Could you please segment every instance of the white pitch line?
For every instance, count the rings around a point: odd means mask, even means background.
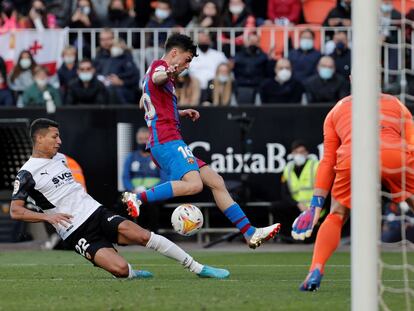
[[[1,264],[0,262],[0,267],[23,267],[28,266],[26,267],[37,266],[90,266],[90,263],[63,263],[49,264],[43,263],[45,264],[39,263],[7,263]],[[308,267],[308,264],[304,265],[294,265],[288,264],[290,265],[276,264],[262,264],[264,265],[256,264],[219,264],[219,266],[232,267],[252,267],[257,268],[264,267],[268,268],[269,267],[276,267],[280,268],[291,267]],[[135,265],[153,267],[173,267],[179,264],[149,264],[137,262],[129,262],[130,264]],[[351,265],[327,265],[327,267],[336,268],[349,268]]]

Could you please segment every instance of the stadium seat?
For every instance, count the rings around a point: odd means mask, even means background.
[[[321,25],[315,24],[299,24],[295,26],[295,30],[294,31],[290,33],[290,38],[293,44],[293,46],[296,50],[299,46],[299,40],[301,32],[306,29],[311,29],[314,33],[315,37],[314,44],[314,48],[320,51],[321,49]]]
[[[394,8],[403,14],[409,13],[408,12],[412,9],[414,9],[414,0],[393,0],[393,4]],[[405,3],[405,10],[406,11],[402,12],[402,1],[406,2]]]
[[[317,24],[322,25],[325,19],[328,14],[336,5],[337,1],[335,0],[303,0],[303,12],[306,23],[311,24]]]
[[[281,26],[264,26],[260,28],[260,46],[265,53],[269,53],[270,49],[274,49],[274,56],[278,59],[284,56],[285,49],[285,45],[287,48],[289,39],[288,32],[288,28]]]

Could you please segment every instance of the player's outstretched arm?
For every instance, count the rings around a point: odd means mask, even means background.
[[[12,219],[19,220],[27,222],[48,222],[54,225],[59,224],[66,227],[71,223],[72,216],[67,214],[60,213],[49,215],[29,210],[29,209],[25,208],[25,201],[21,200],[12,200],[10,210],[10,215]]]
[[[186,109],[184,110],[179,110],[179,116],[184,118],[188,118],[194,121],[198,120],[200,118],[200,114],[197,110],[191,109]]]

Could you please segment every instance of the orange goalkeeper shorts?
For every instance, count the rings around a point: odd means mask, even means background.
[[[381,180],[382,184],[389,192],[389,197],[392,201],[397,202],[403,201],[414,194],[414,154],[405,152],[398,150],[381,150]],[[333,186],[331,192],[333,198],[341,204],[347,207],[351,208],[351,158],[349,158],[344,160],[335,167],[336,174]]]

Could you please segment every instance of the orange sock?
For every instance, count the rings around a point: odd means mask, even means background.
[[[321,265],[321,273],[325,272],[324,271],[324,267],[327,261],[339,245],[341,235],[341,231],[343,223],[342,219],[339,215],[335,214],[329,214],[325,220],[322,224],[318,232],[316,239],[311,267],[310,270],[312,270],[317,267]]]

